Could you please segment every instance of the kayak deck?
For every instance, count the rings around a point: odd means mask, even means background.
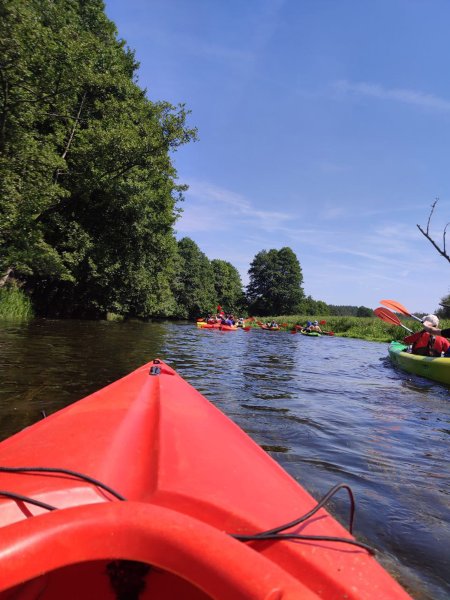
[[[391,342],[388,351],[392,362],[407,372],[421,376],[443,384],[450,385],[450,358],[438,357],[430,357],[417,355],[407,352],[407,346],[399,342]]]
[[[252,440],[164,362],[154,361],[82,400],[50,416],[0,443],[0,522],[2,543],[0,547],[0,599],[41,600],[182,598],[187,600],[222,599],[369,599],[382,598],[403,599],[410,598],[365,549],[342,542],[354,539],[323,507],[310,518],[292,527],[288,532],[327,537],[323,540],[261,540],[242,543],[229,534],[253,534],[287,523],[312,510],[318,503]],[[41,472],[41,468],[67,470],[63,472]],[[330,536],[345,540],[332,542]],[[127,595],[119,591],[129,586]],[[25,466],[25,472],[12,471]]]

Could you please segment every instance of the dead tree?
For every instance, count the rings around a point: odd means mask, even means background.
[[[447,228],[450,224],[450,222],[446,224],[446,225],[443,231],[443,243],[442,248],[437,244],[431,236],[429,230],[432,215],[434,211],[436,205],[439,199],[437,197],[432,205],[427,224],[425,231],[421,226],[417,224],[417,226],[421,233],[425,236],[441,255],[445,258],[450,262],[450,257],[446,250],[446,234]]]

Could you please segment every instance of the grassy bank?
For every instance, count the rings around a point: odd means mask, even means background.
[[[0,319],[28,319],[33,317],[33,311],[31,302],[22,290],[16,287],[5,287],[0,289]]]
[[[315,316],[314,320],[322,321],[326,321],[325,325],[321,325],[322,329],[334,332],[336,336],[363,339],[370,341],[387,342],[394,340],[401,341],[408,333],[403,327],[389,324],[375,317],[349,317],[327,316],[323,317]],[[305,325],[308,320],[311,321],[313,317],[307,317],[300,315],[292,315],[290,316],[271,316],[262,318],[254,317],[262,322],[276,321],[279,325],[286,324],[288,329],[292,329],[297,324]],[[415,331],[420,330],[420,323],[411,319],[401,319],[405,326]],[[440,321],[441,328],[450,327],[450,319]]]

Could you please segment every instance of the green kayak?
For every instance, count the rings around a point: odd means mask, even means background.
[[[414,374],[419,375],[443,384],[450,385],[450,357],[446,358],[438,357],[430,357],[412,354],[406,351],[408,347],[401,343],[393,341],[389,346],[389,354],[392,362],[404,370]]]

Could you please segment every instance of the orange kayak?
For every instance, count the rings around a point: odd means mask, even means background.
[[[126,599],[241,600],[408,599],[407,593],[348,532],[246,434],[166,364],[156,359],[103,389],[29,427],[0,443],[0,600],[103,600]]]
[[[239,328],[235,325],[227,325],[220,323],[215,323],[197,322],[197,327],[204,329],[217,329],[223,331],[234,331],[238,329]]]

